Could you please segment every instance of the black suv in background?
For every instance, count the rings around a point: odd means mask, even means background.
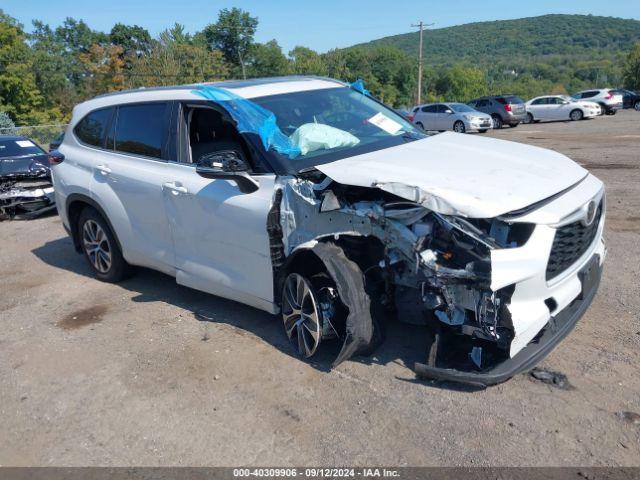
[[[613,91],[623,96],[623,108],[626,109],[633,108],[638,111],[640,111],[640,92],[636,91],[633,91],[625,89],[618,89]]]
[[[491,115],[494,129],[500,129],[505,123],[512,127],[516,127],[519,123],[523,122],[526,116],[526,110],[524,102],[521,98],[515,95],[506,94],[508,95],[501,95],[481,97],[468,102],[468,105],[481,112]]]

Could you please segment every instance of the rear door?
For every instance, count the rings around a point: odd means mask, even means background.
[[[167,181],[168,125],[173,104],[166,102],[147,102],[117,106],[101,158],[94,166],[93,180],[91,190],[107,214],[121,242],[126,259],[133,264],[151,267],[170,274],[174,273],[174,252],[172,236],[164,208],[162,184]]]
[[[436,105],[429,105],[423,106],[420,110],[420,122],[423,126],[425,130],[437,130],[437,120]]]

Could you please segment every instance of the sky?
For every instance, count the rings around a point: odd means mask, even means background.
[[[192,33],[215,21],[219,10],[223,8],[239,7],[258,17],[259,25],[255,40],[263,43],[275,38],[286,53],[299,44],[321,52],[334,48],[344,47],[382,37],[412,31],[411,25],[421,21],[434,24],[433,29],[473,22],[519,18],[554,13],[588,14],[640,19],[640,0],[451,0],[447,1],[425,0],[418,1],[398,0],[254,0],[227,2],[211,0],[160,0],[146,1],[124,0],[2,0],[0,7],[6,13],[18,19],[29,32],[32,19],[39,19],[55,27],[68,16],[84,20],[91,28],[108,32],[114,23],[136,24],[147,28],[154,36],[175,22],[181,23]]]

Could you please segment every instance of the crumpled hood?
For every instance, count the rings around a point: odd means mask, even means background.
[[[463,216],[471,218],[490,218],[523,208],[553,195],[577,183],[588,174],[586,170],[562,154],[549,150],[508,141],[448,132],[417,141],[317,166],[318,170],[337,182],[348,185],[379,188],[411,201],[415,201],[436,212]]]

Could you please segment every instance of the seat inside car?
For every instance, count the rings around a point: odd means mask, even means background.
[[[188,115],[189,125],[189,135],[191,150],[191,159],[192,163],[196,163],[205,156],[212,153],[224,151],[235,151],[241,159],[246,160],[245,152],[239,135],[235,127],[223,118],[221,113],[215,110],[206,108],[196,108],[189,111]]]

